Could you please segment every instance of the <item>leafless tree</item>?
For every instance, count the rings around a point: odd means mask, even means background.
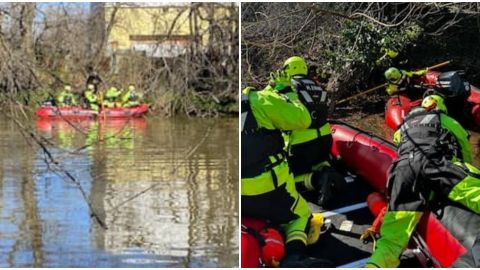
[[[0,5],[0,93],[10,95],[16,99],[21,99],[30,104],[42,99],[46,93],[52,93],[64,83],[70,83],[79,91],[83,91],[88,67],[93,67],[104,79],[106,87],[113,86],[122,87],[129,83],[134,83],[145,91],[147,99],[155,109],[168,115],[172,115],[179,112],[190,115],[209,116],[217,115],[227,104],[236,104],[238,80],[238,5],[234,3],[192,3],[176,10],[179,18],[182,13],[189,13],[191,46],[182,54],[176,57],[167,57],[153,58],[133,50],[125,52],[117,59],[111,59],[115,54],[109,54],[108,38],[110,31],[122,22],[117,13],[121,4],[112,4],[113,9],[108,18],[104,17],[101,21],[92,20],[91,10],[84,5],[69,3],[50,5],[44,5],[33,3],[6,3]],[[175,34],[174,30],[181,21],[163,21],[170,29],[163,40],[158,40],[158,45]],[[214,12],[215,9],[224,9],[223,17]],[[208,22],[208,29],[200,28],[201,22]],[[201,44],[207,34],[209,43]],[[124,3],[123,6],[134,6],[139,4]],[[117,61],[114,71],[113,60]],[[96,23],[104,24],[99,27]]]
[[[480,7],[478,3],[385,3],[379,2],[371,3],[363,2],[341,3],[268,3],[242,3],[242,84],[258,87],[265,87],[269,73],[278,68],[287,56],[300,55],[319,68],[318,75],[324,82],[328,90],[334,91],[338,89],[342,95],[349,95],[352,91],[363,90],[370,85],[379,83],[372,74],[379,74],[386,67],[375,63],[382,55],[381,48],[396,45],[402,42],[407,45],[396,48],[400,53],[409,53],[410,58],[415,58],[408,63],[414,68],[437,61],[446,60],[444,50],[459,51],[454,46],[440,50],[433,56],[417,49],[407,49],[423,42],[428,47],[438,46],[450,36],[454,39],[463,39],[471,33],[478,34],[470,41],[472,45],[470,50],[457,53],[457,63],[464,64],[464,68],[472,68],[472,79],[478,79],[478,64],[472,63],[473,55],[478,55],[473,45],[479,41],[478,36],[480,29]],[[408,39],[408,35],[414,36],[413,41],[406,42],[402,41]],[[472,30],[467,31],[466,27],[477,27]],[[349,37],[344,31],[349,30]]]

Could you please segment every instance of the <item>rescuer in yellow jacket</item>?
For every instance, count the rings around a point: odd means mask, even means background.
[[[309,109],[300,102],[296,93],[292,92],[282,94],[266,90],[258,91],[252,88],[246,88],[242,94],[241,107],[241,174],[242,216],[246,216],[267,219],[276,224],[282,224],[286,237],[286,256],[280,265],[284,267],[332,267],[331,263],[325,260],[308,257],[306,253],[306,244],[318,238],[313,229],[309,231],[309,226],[312,215],[304,198],[297,192],[294,178],[290,171],[284,150],[284,141],[280,130],[291,130],[302,129],[319,125],[311,119],[310,115],[314,108]]]
[[[468,140],[468,134],[458,122],[448,116],[446,107],[443,102],[443,98],[437,95],[426,96],[423,101],[422,106],[414,109],[407,115],[402,125],[395,135],[395,142],[399,144],[398,151],[399,159],[392,165],[388,182],[390,194],[389,205],[380,230],[381,236],[376,245],[376,249],[367,263],[366,267],[375,267],[388,268],[397,267],[400,263],[399,257],[407,246],[411,236],[424,213],[439,203],[452,201],[460,204],[480,215],[480,170],[471,165],[472,159],[472,154]]]

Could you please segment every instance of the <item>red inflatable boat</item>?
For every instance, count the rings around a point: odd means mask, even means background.
[[[349,181],[346,193],[335,197],[334,204],[323,209],[325,217],[332,219],[332,224],[341,229],[346,221],[350,222],[351,231],[347,233],[338,230],[330,236],[321,236],[318,246],[310,247],[309,254],[330,260],[338,267],[362,267],[371,253],[372,246],[364,243],[358,238],[361,233],[373,223],[374,218],[370,212],[365,201],[368,195],[375,191],[384,194],[391,164],[397,157],[395,146],[384,140],[343,123],[335,122],[332,125],[333,144],[331,154],[339,161],[336,165],[339,171],[343,168],[349,171],[346,178],[355,179],[359,177],[360,181]],[[416,257],[414,266],[450,267],[473,246],[474,240],[480,228],[480,216],[455,206],[446,206],[442,218],[437,218],[435,214],[424,215],[418,226],[417,231],[409,245]],[[242,254],[242,268],[249,254],[255,257],[245,245],[249,245],[242,237],[242,252],[247,252],[245,256]],[[463,215],[461,219],[455,218],[459,215]],[[454,235],[452,231],[459,232]],[[465,224],[468,219],[468,225]]]
[[[456,262],[458,258],[467,253],[467,249],[472,247],[479,231],[480,225],[480,216],[474,213],[455,206],[448,206],[443,211],[443,215],[440,220],[432,213],[423,216],[417,228],[417,236],[410,242],[411,247],[418,248],[427,252],[430,257],[432,266],[439,267],[450,267]],[[350,126],[338,123],[332,125],[332,131],[334,142],[332,149],[332,154],[336,157],[342,159],[349,170],[359,176],[377,191],[384,193],[388,178],[389,168],[393,161],[398,158],[395,146],[378,137],[368,134]],[[468,216],[468,219],[458,218]],[[451,234],[454,229],[456,234]],[[467,222],[471,224],[464,224]]]
[[[101,125],[100,133],[102,134],[97,137],[102,137],[103,133],[108,134],[115,134],[120,132],[124,129],[128,128],[133,129],[137,132],[144,132],[146,128],[147,124],[146,119],[142,118],[119,118],[109,119],[109,121],[101,121],[98,123],[87,118],[81,119],[74,119],[71,121],[66,121],[60,118],[40,118],[36,120],[36,126],[37,130],[45,134],[48,134],[50,138],[56,132],[78,132],[78,130],[88,132],[91,127],[97,124]]]
[[[140,104],[139,106],[127,108],[106,108],[99,111],[101,112],[96,112],[92,110],[86,109],[79,107],[66,107],[44,106],[40,107],[36,112],[36,115],[40,118],[63,118],[72,119],[95,118],[121,118],[140,117],[144,115],[148,112],[148,104]]]
[[[385,121],[386,125],[393,130],[397,130],[402,123],[405,116],[409,113],[411,109],[421,104],[421,100],[412,101],[405,95],[393,95],[388,99],[386,104]]]
[[[420,105],[421,100],[415,100],[413,101],[405,95],[394,95],[388,99],[386,105],[385,118],[385,122],[388,127],[395,130],[402,124],[404,116],[408,114],[412,108]],[[467,103],[465,106],[464,110],[466,110],[465,114],[469,116],[474,124],[480,127],[480,89],[471,85],[470,88],[470,93],[467,99]],[[433,71],[429,71],[426,75],[419,78],[413,82],[413,83],[421,88],[434,88],[441,73]]]

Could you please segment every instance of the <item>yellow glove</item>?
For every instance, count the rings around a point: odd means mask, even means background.
[[[312,213],[312,219],[311,217],[310,222],[309,231],[307,237],[307,245],[312,245],[318,242],[319,238],[321,234],[322,227],[325,222],[324,217],[321,213]]]
[[[393,59],[397,57],[399,53],[397,51],[390,49],[385,49],[386,53],[386,55],[387,55],[392,59]]]
[[[420,76],[426,75],[427,71],[428,73],[428,68],[420,70],[418,70],[412,73],[415,75]]]
[[[291,80],[289,76],[287,75],[285,71],[278,70],[270,74],[270,81],[273,81],[275,85],[275,89],[280,90],[281,90],[291,85]]]
[[[400,129],[396,131],[393,136],[393,141],[395,145],[396,143],[397,147],[400,143],[401,141],[401,134]]]
[[[397,91],[398,93],[398,86],[393,84],[389,84],[386,88],[386,90],[388,94],[388,95],[392,95],[396,93]]]
[[[274,72],[272,72],[271,74],[270,72],[269,78],[268,85],[272,87],[273,89],[275,86]]]

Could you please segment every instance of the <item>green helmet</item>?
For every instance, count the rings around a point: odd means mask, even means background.
[[[421,106],[426,109],[429,110],[433,109],[437,109],[446,113],[447,113],[447,109],[445,105],[444,100],[441,96],[437,95],[429,95],[423,99]]]
[[[283,69],[286,72],[288,76],[303,75],[307,75],[308,73],[308,67],[305,60],[301,57],[298,56],[294,56],[289,58],[284,62]]]
[[[394,67],[392,67],[387,70],[386,70],[384,74],[387,81],[392,82],[396,82],[400,80],[402,76],[402,74],[400,70]]]

